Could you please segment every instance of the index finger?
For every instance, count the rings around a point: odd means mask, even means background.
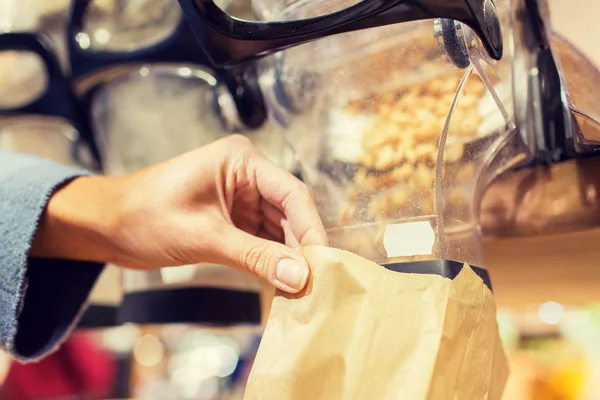
[[[263,198],[284,213],[290,229],[297,241],[302,246],[316,245],[327,246],[328,241],[326,232],[309,189],[303,182],[282,168],[272,163],[262,156],[256,158],[256,177],[258,189]]]

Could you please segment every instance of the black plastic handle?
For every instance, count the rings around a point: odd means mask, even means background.
[[[95,164],[90,168],[100,168],[100,157],[91,132],[90,125],[74,93],[70,82],[63,73],[59,60],[50,41],[45,35],[38,33],[19,33],[9,32],[0,34],[0,51],[22,51],[37,54],[43,62],[48,80],[46,89],[40,96],[28,104],[14,108],[0,109],[0,116],[14,116],[37,115],[57,117],[64,119],[77,130],[80,139],[90,148]],[[81,143],[76,142],[72,150],[73,158],[78,162],[82,161],[79,156]]]
[[[503,50],[501,28],[493,0],[364,0],[346,9],[318,17],[293,21],[271,22],[254,22],[240,20],[232,17],[218,7],[213,0],[179,0],[185,16],[212,62],[218,66],[235,66],[289,47],[335,34],[404,22],[438,18],[458,20],[471,27],[480,38],[490,56],[495,59],[501,59]]]
[[[405,262],[382,264],[386,269],[397,272],[415,274],[436,275],[453,280],[458,276],[466,264],[462,262],[447,260],[429,260]],[[482,268],[474,266],[470,266],[473,271],[480,277],[485,285],[492,291],[493,291],[490,275],[488,271]]]

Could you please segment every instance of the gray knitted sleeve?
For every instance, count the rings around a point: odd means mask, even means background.
[[[29,258],[28,253],[41,216],[53,191],[65,183],[79,176],[89,175],[88,172],[13,152],[0,150],[0,346],[21,361],[36,360],[54,350],[72,330],[86,306],[88,297],[104,266],[93,263]]]

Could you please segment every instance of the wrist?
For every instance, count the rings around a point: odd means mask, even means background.
[[[118,258],[116,247],[113,239],[118,231],[119,211],[124,188],[120,178],[97,176],[82,176],[74,179],[59,188],[53,193],[41,218],[30,252],[30,256],[100,262],[111,262]]]

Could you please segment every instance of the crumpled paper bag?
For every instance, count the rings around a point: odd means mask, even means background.
[[[312,271],[312,277],[305,291],[295,295],[278,292],[274,299],[261,343],[244,394],[244,400],[308,400],[421,399],[466,400],[475,399],[500,400],[508,374],[507,360],[499,338],[493,294],[471,268],[466,265],[454,280],[434,275],[409,274],[394,272],[349,252],[325,247],[308,247],[303,249]]]

